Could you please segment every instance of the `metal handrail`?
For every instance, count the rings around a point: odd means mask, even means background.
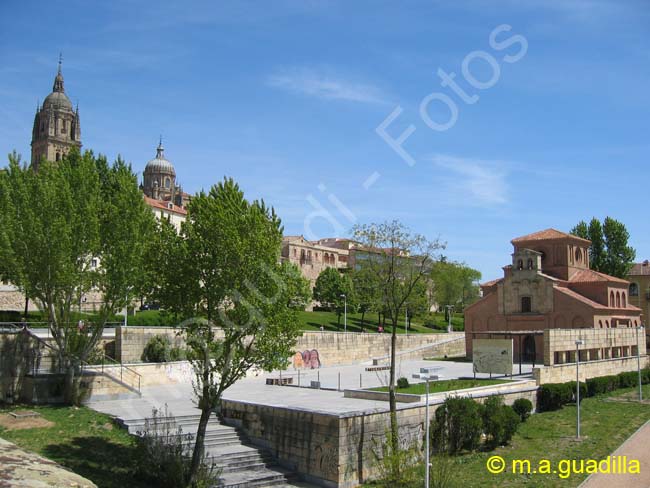
[[[126,366],[120,362],[115,359],[104,353],[102,357],[102,373],[104,373],[104,360],[107,359],[114,365],[120,367],[120,381],[124,382],[123,381],[124,371],[131,374],[136,376],[138,382],[137,391],[141,393],[141,381],[142,375],[138,373],[130,367]]]

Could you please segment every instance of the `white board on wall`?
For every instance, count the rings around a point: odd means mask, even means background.
[[[472,339],[473,371],[476,373],[486,373],[512,375],[513,369],[513,339]]]

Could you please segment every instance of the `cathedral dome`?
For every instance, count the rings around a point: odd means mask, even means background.
[[[171,175],[171,176],[175,177],[176,175],[174,167],[172,163],[164,157],[164,148],[161,141],[157,149],[156,157],[148,162],[145,168],[144,172],[146,173]]]
[[[72,111],[72,104],[70,100],[65,93],[61,92],[53,92],[44,99],[43,108],[63,108]]]

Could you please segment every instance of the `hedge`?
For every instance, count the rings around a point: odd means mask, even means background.
[[[586,380],[586,384],[581,382],[581,390],[580,388],[581,399],[585,397],[591,397],[607,393],[620,388],[626,388],[633,387],[638,385],[638,372],[634,371],[624,372],[614,375],[591,378]],[[538,393],[538,412],[556,410],[569,403],[575,402],[575,395],[576,381],[566,383],[546,384],[541,386]],[[642,384],[650,384],[650,368],[646,368],[641,371]]]

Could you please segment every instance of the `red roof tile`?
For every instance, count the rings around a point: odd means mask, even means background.
[[[628,275],[631,276],[637,276],[650,275],[650,263],[646,259],[643,263],[634,263]]]
[[[555,229],[551,228],[544,230],[516,238],[511,241],[512,244],[523,242],[546,240],[569,239],[581,241],[586,244],[590,244],[590,241],[581,238],[577,236],[559,231]]]
[[[162,209],[171,212],[184,216],[187,215],[187,210],[184,208],[176,205],[171,202],[165,201],[161,201],[145,196],[144,197],[145,203],[151,207]]]
[[[611,282],[618,283],[626,284],[630,283],[626,280],[615,277],[589,269],[584,269],[578,271],[570,277],[569,282],[573,283],[600,282]]]

